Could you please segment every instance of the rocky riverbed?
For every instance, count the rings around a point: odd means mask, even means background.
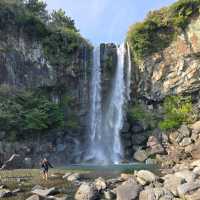
[[[44,181],[40,176],[40,170],[25,170],[3,171],[0,172],[1,181],[0,184],[0,198],[7,200],[43,200],[47,199],[60,200],[73,200],[71,199],[80,200],[132,200],[170,200],[179,199],[198,200],[200,195],[200,160],[194,160],[190,162],[183,162],[174,166],[173,168],[169,169],[161,170],[160,176],[159,175],[147,170],[139,170],[132,173],[123,173],[113,176],[113,174],[105,173],[99,173],[86,171],[82,171],[52,170],[48,181]]]

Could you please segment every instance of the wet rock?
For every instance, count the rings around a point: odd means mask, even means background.
[[[141,185],[145,185],[149,183],[155,182],[157,180],[157,176],[151,172],[146,170],[141,170],[136,173],[137,180]]]
[[[135,152],[133,158],[134,156],[134,159],[140,162],[144,162],[148,157],[148,155],[146,151],[144,150],[139,150]]]
[[[131,179],[135,179],[135,176],[130,174],[122,173],[120,176],[120,178],[124,181],[130,180]]]
[[[95,200],[97,198],[98,194],[98,193],[94,184],[88,183],[82,183],[78,190],[77,191],[75,195],[75,200]]]
[[[117,198],[117,200],[133,200],[137,198],[141,189],[141,185],[140,187],[135,181],[131,180],[125,182],[124,183],[116,188]]]

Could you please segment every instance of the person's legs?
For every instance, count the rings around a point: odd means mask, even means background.
[[[45,171],[43,169],[42,173],[42,177],[45,181]]]
[[[47,182],[48,178],[48,171],[46,171],[45,174],[45,179]]]

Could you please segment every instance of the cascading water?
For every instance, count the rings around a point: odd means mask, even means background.
[[[109,160],[109,162],[117,164],[120,160],[122,157],[122,150],[120,136],[120,131],[123,125],[123,108],[125,100],[125,91],[124,70],[124,60],[125,52],[124,43],[117,48],[117,56],[118,60],[117,63],[117,67],[115,77],[113,83],[113,87],[111,92],[111,96],[107,112],[105,113],[104,128],[104,135],[106,136],[107,148],[107,157]]]
[[[131,62],[131,56],[129,44],[127,41],[127,56],[128,60],[127,67],[127,74],[126,85],[126,89],[127,93],[126,95],[128,102],[130,99],[130,93],[131,79],[131,67],[132,69]]]
[[[92,73],[91,92],[91,101],[90,120],[90,131],[89,129],[90,135],[90,146],[88,154],[86,159],[89,160],[93,160],[93,162],[95,162],[106,159],[104,157],[104,155],[102,145],[102,135],[100,131],[102,124],[102,114],[101,95],[101,75],[100,56],[100,47],[98,47],[93,50],[93,66]]]
[[[117,49],[117,66],[111,89],[109,101],[107,107],[106,112],[102,113],[102,109],[101,82],[101,77],[100,54],[100,48],[95,49],[93,55],[93,60],[92,83],[91,115],[90,122],[90,147],[89,153],[87,156],[87,160],[91,160],[96,163],[106,164],[111,163],[119,163],[122,158],[123,154],[120,137],[120,131],[123,127],[124,113],[124,106],[127,98],[126,95],[126,87],[130,85],[130,66],[128,66],[128,80],[125,81],[124,70],[125,48],[123,43]]]

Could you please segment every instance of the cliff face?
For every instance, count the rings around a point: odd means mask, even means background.
[[[145,58],[142,64],[134,67],[135,73],[135,79],[134,86],[136,90],[139,97],[154,101],[159,101],[163,99],[166,95],[181,94],[190,94],[199,90],[200,88],[200,17],[198,17],[193,19],[185,30],[178,34],[176,38],[170,45],[170,46],[159,52]]]
[[[25,158],[31,157],[30,167],[34,163],[38,164],[38,160],[42,155],[47,157],[50,155],[55,164],[60,165],[70,162],[73,163],[80,159],[80,150],[81,146],[79,140],[84,140],[84,134],[87,129],[87,123],[89,104],[90,62],[91,47],[85,44],[71,57],[70,64],[67,68],[63,66],[52,66],[44,54],[41,42],[33,38],[28,37],[24,32],[16,30],[14,26],[11,31],[3,30],[0,31],[0,88],[12,88],[12,91],[25,90],[41,90],[46,96],[46,93],[53,102],[57,103],[69,96],[73,100],[73,104],[65,110],[65,116],[68,120],[71,114],[78,116],[77,117],[80,124],[80,130],[76,130],[75,133],[69,128],[65,128],[65,130],[53,130],[41,137],[35,136],[29,136],[29,139],[20,142],[21,144],[15,141],[9,141],[5,142],[8,133],[0,129],[0,164],[7,159],[14,153],[18,153]]]

